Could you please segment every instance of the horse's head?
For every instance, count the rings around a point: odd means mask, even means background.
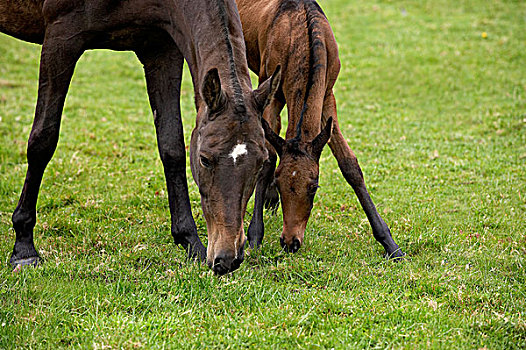
[[[303,242],[305,229],[312,209],[314,197],[318,188],[319,168],[319,159],[323,148],[330,138],[332,126],[332,118],[329,118],[324,128],[312,141],[306,142],[301,140],[301,125],[298,125],[297,134],[295,138],[286,141],[274,132],[263,119],[263,126],[267,139],[279,155],[280,161],[275,173],[275,180],[280,193],[283,215],[283,230],[280,240],[282,247],[288,252],[297,252]]]
[[[280,80],[280,73],[279,69],[256,90],[243,93],[242,102],[238,96],[222,88],[217,69],[212,69],[205,76],[200,92],[202,100],[199,106],[197,124],[192,133],[190,153],[192,174],[199,188],[202,208],[207,225],[208,237],[207,262],[214,272],[221,275],[237,269],[244,258],[244,246],[246,240],[243,227],[243,220],[247,203],[253,192],[257,177],[268,155],[265,145],[265,139],[261,121],[262,112],[277,88]]]

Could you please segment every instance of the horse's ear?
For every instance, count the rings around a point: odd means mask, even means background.
[[[253,92],[254,97],[259,109],[263,111],[270,102],[276,92],[277,91],[281,81],[281,68],[279,64],[275,70],[271,77],[266,80],[262,83],[260,85],[257,90]]]
[[[323,148],[330,138],[332,129],[332,124],[333,120],[332,117],[330,117],[322,131],[316,137],[312,142],[312,152],[315,158],[319,160],[319,158],[323,149]]]
[[[221,84],[217,68],[213,68],[207,72],[203,82],[201,94],[205,102],[212,113],[217,111],[221,109],[224,105],[226,101],[226,98],[221,88]]]
[[[266,138],[269,142],[274,148],[279,157],[281,157],[283,152],[283,149],[285,145],[286,141],[273,131],[266,120],[263,118],[261,118],[262,126],[264,130],[265,136]]]

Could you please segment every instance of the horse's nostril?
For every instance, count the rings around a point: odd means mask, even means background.
[[[290,248],[290,251],[293,253],[297,252],[300,248],[301,247],[301,243],[298,238],[294,238],[293,242]]]
[[[239,258],[231,257],[227,254],[219,254],[214,260],[214,262],[211,268],[217,275],[223,275],[229,272],[236,270],[240,265],[243,260],[243,257]]]
[[[283,237],[281,237],[280,240],[281,247],[285,250],[285,252],[295,253],[296,252],[300,249],[301,245],[301,243],[299,239],[298,238],[294,238],[292,244],[288,245],[286,243]]]
[[[213,264],[212,269],[216,275],[223,275],[229,272],[229,265],[228,268],[225,259],[222,257],[216,257]]]
[[[224,265],[222,264],[224,259],[223,257],[216,257],[214,260],[213,267],[217,266],[218,265]]]

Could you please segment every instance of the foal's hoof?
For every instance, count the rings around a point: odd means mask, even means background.
[[[397,261],[401,261],[405,259],[406,255],[401,249],[402,248],[399,248],[390,253],[386,251],[384,254],[384,257],[390,260]]]
[[[280,202],[279,192],[275,183],[276,182],[272,182],[267,188],[266,192],[265,193],[265,198],[264,205],[267,210],[269,210],[274,213],[276,212],[279,206]]]
[[[39,264],[40,260],[40,259],[37,255],[36,257],[32,257],[21,259],[14,259],[10,261],[11,266],[12,265],[13,269],[13,273],[18,273],[24,266],[28,266],[35,267]]]

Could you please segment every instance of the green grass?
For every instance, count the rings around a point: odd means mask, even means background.
[[[140,64],[133,54],[102,51],[87,52],[80,61],[67,99],[58,149],[45,174],[38,205],[38,222],[35,229],[36,245],[46,262],[40,267],[12,274],[7,262],[15,239],[10,218],[18,200],[26,169],[25,151],[35,106],[40,47],[0,35],[0,259],[0,348],[255,348],[440,348],[497,349],[526,347],[526,36],[526,3],[519,1],[438,0],[434,1],[373,1],[321,0],[339,43],[342,70],[335,89],[341,126],[361,163],[371,195],[408,259],[402,263],[386,262],[352,190],[346,185],[329,150],[322,155],[320,186],[303,248],[293,256],[280,250],[281,214],[265,216],[266,234],[262,251],[250,251],[239,271],[219,279],[204,266],[185,262],[184,252],[172,243],[164,181]],[[186,73],[182,103],[187,140],[194,124],[193,89]],[[192,206],[202,239],[207,241],[196,185],[189,179]]]

